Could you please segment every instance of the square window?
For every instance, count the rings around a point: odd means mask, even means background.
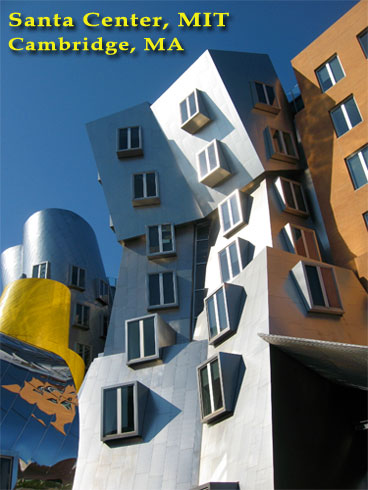
[[[301,261],[292,270],[292,275],[298,286],[298,288],[307,307],[308,311],[313,312],[329,313],[333,314],[342,315],[343,311],[342,305],[334,272],[332,266],[318,265]]]
[[[254,108],[269,112],[275,114],[279,113],[280,107],[275,93],[274,86],[270,85],[260,82],[252,82],[251,84],[254,103]]]
[[[175,331],[167,324],[162,319],[158,314],[132,319],[126,321],[126,335],[127,357],[127,364],[132,365],[138,363],[159,359],[162,348],[174,344],[176,336]]]
[[[100,302],[105,305],[109,304],[110,289],[109,285],[105,280],[101,279],[97,279],[96,284],[96,299]]]
[[[138,126],[135,127],[119,128],[117,132],[117,154],[119,158],[123,158],[142,155],[143,154],[141,128]]]
[[[102,388],[101,432],[101,440],[104,441],[133,437],[141,437],[146,403],[148,391],[147,387],[136,381],[133,383],[127,383],[117,386]]]
[[[201,94],[196,88],[190,95],[183,100],[180,104],[181,130],[182,129],[192,134],[194,134],[206,125],[210,120],[204,105]]]
[[[362,121],[362,118],[353,96],[351,94],[344,102],[340,103],[337,107],[330,111],[330,113],[335,130],[338,137],[340,137]]]
[[[368,28],[366,28],[357,36],[358,38],[358,40],[364,53],[366,58],[368,58]]]
[[[284,209],[283,210],[292,214],[301,215],[299,216],[307,217],[309,213],[304,193],[302,186],[299,182],[290,180],[285,178],[279,177],[275,183],[278,194]]]
[[[287,239],[288,248],[291,252],[316,260],[320,261],[321,259],[319,248],[316,236],[314,230],[294,225],[289,224],[284,227],[285,238]]]
[[[146,233],[147,255],[148,258],[156,258],[162,256],[172,256],[176,254],[175,247],[175,241],[174,226],[171,224],[164,224],[158,225],[148,226]]]
[[[346,157],[346,162],[355,190],[365,185],[368,181],[368,145],[365,145],[362,149],[356,152],[347,158]]]
[[[235,407],[235,396],[240,387],[238,381],[240,366],[243,358],[239,355],[222,352],[211,358],[197,368],[200,405],[201,411],[201,419],[202,423],[213,422],[219,419],[232,414]]]
[[[77,266],[71,266],[70,275],[69,286],[77,289],[84,290],[85,288],[85,279],[86,273],[85,269],[81,268]]]
[[[85,364],[87,370],[90,364],[91,360],[91,347],[92,346],[79,343],[76,343],[76,350],[77,354],[81,356]]]
[[[214,187],[220,183],[230,175],[230,171],[228,170],[228,166],[223,155],[218,140],[214,140],[197,154],[197,158],[198,178],[200,182],[211,187]]]
[[[289,163],[294,163],[297,161],[298,157],[295,144],[294,139],[291,133],[283,130],[267,127],[265,130],[265,138],[267,151],[267,155],[269,159],[274,159],[288,162]]]
[[[237,276],[253,258],[254,246],[249,242],[240,238],[238,238],[218,253],[219,259],[222,282],[225,283]]]
[[[74,325],[80,327],[87,329],[89,328],[90,307],[89,306],[78,303],[75,306],[75,310]]]
[[[33,278],[50,278],[50,263],[48,262],[43,262],[41,263],[33,266],[32,275]]]
[[[242,226],[246,225],[247,197],[244,193],[242,193],[238,190],[236,190],[231,194],[223,201],[219,205],[219,213],[221,226],[223,235],[226,237],[233,233],[235,231]]]
[[[158,184],[158,176],[156,172],[144,172],[146,173],[133,174],[133,198],[132,202],[133,206],[142,206],[155,204],[159,204],[160,202]]]
[[[148,309],[152,309],[176,307],[178,306],[176,275],[173,271],[166,271],[168,272],[153,273],[148,275]]]
[[[339,56],[335,55],[322,65],[322,66],[316,70],[316,75],[320,85],[322,92],[326,91],[340,80],[345,77],[345,75],[338,57]]]

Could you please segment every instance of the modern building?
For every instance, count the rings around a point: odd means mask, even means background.
[[[1,255],[1,273],[4,288],[13,281],[20,278],[45,278],[57,281],[67,286],[70,290],[71,295],[69,341],[69,348],[78,353],[83,359],[87,368],[93,358],[103,351],[106,337],[112,300],[112,291],[105,273],[94,231],[86,221],[71,211],[59,209],[46,209],[35,213],[25,222],[23,232],[23,243],[5,250]]]
[[[354,270],[336,264],[315,188],[295,130],[292,112],[268,55],[210,50],[206,52],[151,105],[145,103],[88,124],[88,131],[116,237],[124,249],[104,353],[92,362],[80,392],[80,441],[74,489],[116,490],[175,489],[365,488],[366,482],[367,437],[365,433],[367,374],[366,294]]]
[[[367,243],[368,211],[368,162],[368,133],[367,129],[368,109],[367,77],[368,69],[368,59],[367,3],[363,1],[357,4],[347,13],[292,60],[293,66],[305,107],[295,118],[323,216],[331,246],[332,257],[335,264],[353,269],[367,288],[368,268]]]

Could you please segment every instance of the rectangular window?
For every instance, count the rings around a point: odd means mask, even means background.
[[[0,455],[0,480],[1,484],[0,486],[1,490],[11,490],[13,487],[12,483],[13,463],[13,457]]]
[[[165,255],[166,256],[175,254],[175,249],[174,226],[171,224],[164,224],[160,225],[148,226],[146,235],[147,245],[147,255],[149,258],[153,258],[157,256]]]
[[[292,135],[288,132],[277,129],[270,128],[271,138],[272,145],[274,153],[270,158],[277,158],[277,155],[281,155],[290,157],[297,158],[297,155]]]
[[[206,125],[210,120],[205,109],[203,102],[201,99],[201,95],[199,91],[195,89],[192,93],[181,102],[179,106],[180,108],[181,128],[192,134],[194,134],[200,129]]]
[[[96,299],[102,303],[105,304],[109,304],[110,289],[109,284],[105,281],[101,279],[97,279],[96,294]]]
[[[152,359],[157,357],[155,327],[155,315],[133,320],[131,320],[126,322],[127,334],[127,341],[128,363],[133,360],[147,360],[147,358]]]
[[[363,212],[363,217],[365,224],[368,230],[368,211],[364,213]]]
[[[198,106],[197,95],[196,91],[194,91],[180,103],[181,123],[183,124],[189,119],[194,116],[197,111],[198,113]]]
[[[210,339],[219,335],[223,331],[229,328],[229,322],[228,317],[226,300],[225,291],[222,286],[216,293],[209,297],[206,301],[207,311],[207,315],[209,331],[209,335]]]
[[[237,229],[241,226],[245,224],[244,210],[243,209],[245,196],[237,190],[232,193],[232,194],[219,204],[219,211],[220,219],[223,235],[227,236]]]
[[[146,172],[133,175],[133,206],[156,204],[160,202],[159,196],[158,185],[158,178],[156,172]]]
[[[276,187],[279,193],[279,196],[284,206],[284,211],[303,216],[308,216],[309,212],[307,206],[302,186],[299,182],[284,178],[279,177],[276,181]]]
[[[133,127],[122,128],[118,129],[117,153],[119,158],[124,157],[137,156],[143,154],[142,147],[141,127],[137,126]]]
[[[106,339],[108,331],[109,321],[109,316],[104,314],[101,316],[100,331],[100,336],[102,339]]]
[[[365,185],[368,181],[368,144],[360,150],[356,152],[347,158],[346,159],[347,166],[355,189],[357,189]]]
[[[41,263],[33,266],[32,275],[33,278],[48,278],[51,276],[49,275],[50,263],[48,262],[43,262]]]
[[[321,260],[318,244],[314,230],[293,225],[289,224],[285,226],[285,231],[288,239],[290,240],[289,245],[291,245],[292,251],[297,254],[316,260]]]
[[[76,351],[82,358],[85,364],[86,368],[87,370],[89,366],[91,361],[91,347],[92,346],[79,343],[76,343]]]
[[[201,399],[202,417],[205,418],[215,413],[223,408],[222,382],[221,381],[218,358],[214,359],[199,370],[200,388]]]
[[[161,272],[148,275],[148,299],[149,309],[154,308],[162,308],[178,306],[177,297],[176,276],[174,272]]]
[[[210,225],[206,220],[205,222],[196,223],[195,232],[194,257],[194,277],[193,300],[193,331],[194,329],[196,320],[198,316],[203,310],[205,291],[205,278],[209,246],[209,237]]]
[[[76,266],[72,266],[71,269],[70,277],[69,286],[74,287],[81,290],[85,289],[85,269]]]
[[[337,107],[330,111],[331,116],[332,120],[337,136],[340,137],[362,121],[362,118],[353,96],[351,96],[337,106]]]
[[[223,250],[219,252],[219,256],[220,266],[221,272],[222,282],[226,282],[232,279],[239,274],[242,267],[241,259],[238,240],[236,240]]]
[[[223,156],[217,140],[213,140],[212,142],[197,154],[197,164],[199,181],[211,187],[217,185],[230,175],[227,165]]]
[[[260,82],[252,82],[251,85],[252,85],[253,99],[255,102],[254,108],[259,109],[276,114],[280,111],[280,109],[274,88],[273,86]]]
[[[319,68],[316,71],[316,75],[318,79],[322,92],[324,92],[334,85],[345,76],[341,64],[337,55],[335,55],[331,58]]]
[[[89,306],[78,303],[77,303],[75,308],[75,312],[74,325],[89,329],[90,306],[89,308]]]
[[[366,58],[368,58],[368,28],[366,28],[357,36],[358,38],[358,40],[364,53]]]

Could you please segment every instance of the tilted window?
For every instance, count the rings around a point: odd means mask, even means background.
[[[194,134],[207,124],[210,120],[204,105],[201,94],[196,88],[193,92],[180,103],[181,129],[182,129],[192,134]]]
[[[340,315],[343,314],[343,310],[334,271],[331,266],[319,265],[301,261],[292,270],[292,275],[298,286],[304,302],[307,307],[308,311],[313,312],[331,313]]]
[[[78,303],[75,306],[75,310],[74,325],[88,329],[89,328],[90,308],[89,306]]]
[[[316,260],[321,260],[317,239],[314,230],[294,225],[288,224],[284,228],[284,235],[287,241],[288,247],[290,251],[303,256]]]
[[[199,400],[200,398],[201,418],[201,422],[211,422],[232,414],[235,407],[235,396],[239,386],[238,382],[240,366],[242,359],[240,355],[221,352],[211,358],[197,368],[198,374]]]
[[[96,299],[102,303],[107,305],[109,302],[110,290],[109,285],[105,280],[101,279],[97,279],[96,284]]]
[[[268,127],[265,130],[265,138],[267,150],[267,157],[270,158],[288,162],[293,163],[297,162],[298,156],[293,136],[290,132]]]
[[[86,344],[76,343],[76,351],[82,358],[85,364],[86,368],[87,370],[89,366],[91,361],[91,346]]]
[[[147,226],[146,238],[147,248],[147,258],[153,258],[161,256],[170,256],[175,255],[175,241],[174,226],[171,224],[163,224],[159,225]]]
[[[362,149],[356,152],[347,158],[346,159],[347,166],[355,189],[357,189],[365,185],[368,181],[368,145],[365,145]]]
[[[366,28],[357,36],[358,38],[358,40],[364,53],[366,58],[368,58],[368,28]]]
[[[32,275],[33,278],[49,278],[50,276],[50,263],[46,261],[39,264],[33,266]]]
[[[331,58],[319,68],[315,71],[321,88],[322,92],[324,92],[334,85],[345,76],[339,59],[337,55],[335,55]]]
[[[127,365],[154,360],[159,358],[161,353],[161,348],[174,344],[176,336],[175,331],[167,324],[162,319],[158,314],[132,319],[126,321],[126,334],[127,356]]]
[[[219,143],[217,140],[214,140],[197,154],[197,163],[199,182],[212,187],[217,185],[230,175],[230,172]]]
[[[335,130],[338,137],[340,137],[362,121],[362,118],[353,96],[351,94],[344,102],[340,103],[337,107],[330,111],[330,113]]]
[[[244,269],[248,263],[252,260],[254,250],[254,246],[249,242],[240,238],[238,238],[218,253],[219,258],[222,282],[226,282],[232,279],[238,275],[242,269]]]
[[[158,176],[156,172],[146,172],[144,173],[134,174],[133,177],[133,201],[132,199],[133,206],[142,206],[146,205],[159,204],[160,202],[158,184]]]
[[[142,139],[141,128],[138,126],[132,127],[122,128],[118,129],[117,138],[117,154],[119,158],[124,158],[128,157],[141,155],[143,154],[142,143]]]
[[[275,93],[274,86],[260,82],[252,82],[252,89],[254,102],[254,108],[259,109],[276,114],[280,111],[280,109],[277,98]]]
[[[81,268],[77,266],[71,266],[70,275],[69,286],[72,287],[83,290],[84,288],[85,290],[85,279],[86,273],[85,269]]]
[[[148,391],[147,387],[136,381],[133,383],[127,383],[117,386],[102,388],[101,432],[101,440],[105,441],[117,439],[142,436],[143,421]]]
[[[247,196],[243,193],[238,190],[236,190],[229,196],[223,201],[219,205],[219,209],[220,221],[223,235],[226,237],[236,230],[242,226],[246,224]]]
[[[178,305],[176,275],[173,271],[154,273],[148,275],[148,309],[166,308],[179,306]]]
[[[279,177],[275,183],[278,194],[284,208],[284,211],[305,217],[309,215],[309,213],[304,193],[302,186],[299,182],[284,178]]]

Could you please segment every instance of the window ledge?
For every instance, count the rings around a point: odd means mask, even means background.
[[[297,163],[298,161],[298,157],[296,156],[288,155],[283,153],[275,152],[270,156],[270,159],[272,159],[286,162],[291,163]]]
[[[247,224],[245,221],[240,221],[232,226],[232,227],[223,232],[223,235],[226,239],[239,229]]]
[[[89,330],[90,327],[85,325],[79,324],[73,322],[73,326],[79,328],[83,330]]]
[[[309,212],[300,210],[286,206],[285,206],[283,211],[288,213],[306,218],[309,216]]]
[[[195,134],[197,132],[210,122],[211,120],[209,117],[204,114],[200,112],[197,112],[191,117],[181,125],[181,128],[191,134]]]
[[[225,407],[223,407],[202,418],[201,422],[204,423],[211,423],[217,421],[233,414],[233,410],[228,410],[227,411]]]
[[[68,286],[70,289],[74,289],[80,291],[85,291],[85,287],[81,287],[76,285],[70,284]]]
[[[341,316],[346,312],[341,308],[328,307],[320,306],[311,306],[313,307],[309,308],[308,313],[321,313],[331,315]]]
[[[221,332],[214,336],[209,339],[209,344],[215,346],[224,341],[236,333],[236,330],[232,329],[229,327],[225,328]]]
[[[119,159],[132,157],[135,156],[142,156],[143,154],[143,148],[131,148],[133,149],[117,150],[117,155]]]
[[[274,114],[278,114],[280,111],[280,107],[267,104],[260,102],[256,102],[254,106],[254,109],[256,109]]]
[[[174,303],[162,305],[148,305],[147,308],[148,311],[152,311],[156,310],[165,309],[178,308],[179,306],[180,305],[176,302]]]
[[[142,206],[155,205],[160,204],[160,197],[156,196],[154,197],[149,197],[133,199],[132,202],[133,207],[138,207]]]
[[[231,175],[231,173],[226,169],[220,166],[218,166],[218,167],[214,169],[203,177],[203,178],[199,180],[199,182],[206,185],[210,187],[214,187],[223,181]]]
[[[147,258],[151,260],[164,258],[168,258],[176,256],[176,250],[171,250],[173,251],[161,252],[147,254]]]
[[[136,366],[134,365],[139,365],[149,363],[154,361],[158,361],[162,362],[160,358],[159,354],[155,354],[150,356],[132,359],[131,360],[127,360],[126,365],[132,367]]]

